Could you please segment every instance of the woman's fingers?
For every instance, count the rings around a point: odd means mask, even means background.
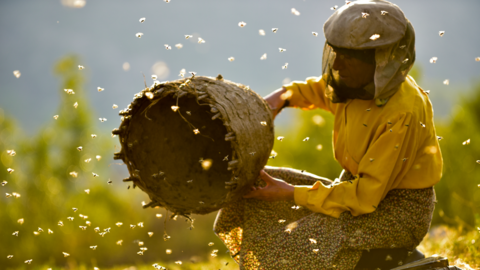
[[[272,177],[262,169],[260,172],[260,178],[265,181],[267,185],[274,183],[274,180],[276,180]]]
[[[257,198],[258,196],[258,191],[256,190],[251,190],[251,191],[243,196],[243,198]]]

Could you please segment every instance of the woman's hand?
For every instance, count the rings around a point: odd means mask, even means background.
[[[281,88],[271,93],[264,98],[267,103],[268,103],[273,114],[273,118],[275,119],[275,118],[280,112],[285,105],[286,101],[286,100],[282,98],[286,95],[282,95],[286,92],[286,88]]]
[[[267,201],[283,201],[294,200],[294,186],[289,184],[282,180],[273,178],[262,169],[260,173],[260,178],[266,182],[266,187],[256,187],[252,186],[251,191],[247,194],[242,197],[249,198]]]

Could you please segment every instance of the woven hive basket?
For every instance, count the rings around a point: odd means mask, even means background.
[[[260,96],[246,86],[223,80],[220,74],[217,78],[201,77],[197,76],[171,82],[157,83],[135,95],[134,101],[126,109],[121,111],[122,124],[111,133],[119,135],[122,150],[114,155],[114,159],[122,159],[127,166],[131,175],[123,181],[130,181],[149,195],[151,202],[143,207],[163,207],[177,214],[186,215],[193,214],[205,214],[219,209],[243,196],[256,179],[267,162],[273,146],[274,136],[273,118],[268,105]]]

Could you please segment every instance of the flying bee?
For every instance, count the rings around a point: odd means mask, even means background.
[[[374,40],[373,41],[378,39],[379,37],[380,39],[380,35],[379,34],[375,34],[371,36],[370,39],[370,40]]]
[[[144,34],[140,32],[139,32],[135,34],[137,36],[135,37],[141,38]]]
[[[140,24],[141,23],[145,22],[145,19],[147,18],[143,17],[139,19]]]
[[[242,28],[247,25],[246,24],[244,21],[242,21],[238,23],[238,26]]]
[[[272,28],[272,32],[275,33],[278,31],[278,28]]]
[[[279,48],[279,52],[285,52],[286,50],[287,49],[281,48]]]

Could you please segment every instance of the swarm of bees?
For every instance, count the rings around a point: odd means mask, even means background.
[[[103,230],[99,227],[95,227],[93,231],[103,237],[111,232],[111,228],[104,228]],[[212,165],[211,160],[208,159],[204,160],[202,159],[200,163],[203,170],[208,170]],[[144,255],[148,248],[144,246],[144,242],[137,241],[140,250],[136,252],[139,256]],[[14,192],[6,193],[6,197],[12,199],[21,197],[20,193]],[[88,230],[92,222],[86,221],[85,225],[79,225],[77,229],[84,231]],[[140,222],[136,224],[130,224],[128,227],[132,230],[136,228],[144,228],[144,222]],[[203,134],[199,127],[191,130],[196,135],[200,136]],[[176,105],[172,105],[170,109],[174,112],[180,112],[181,108]],[[75,91],[72,89],[63,89],[67,95],[75,95]],[[80,174],[74,170],[68,173],[73,178],[77,178]],[[369,39],[373,41],[382,37],[378,34],[372,34]],[[34,233],[34,235],[40,235],[44,232],[43,229],[39,227]],[[16,151],[12,149],[13,150],[7,150],[7,154],[12,157],[16,155]],[[300,12],[292,7],[291,12],[294,16],[299,16]],[[16,70],[12,72],[16,78],[20,78],[21,74],[19,70]],[[360,14],[363,19],[367,19],[371,14],[364,12]],[[218,249],[214,249],[210,254],[213,258],[218,255]],[[199,44],[203,44],[207,42],[202,38],[198,36],[197,43]],[[247,24],[246,22],[242,21],[238,23],[239,28],[244,28]],[[266,35],[265,30],[261,29],[257,31],[261,37]],[[317,244],[317,240],[311,238],[307,240],[313,245]],[[138,38],[142,38],[144,34],[142,32],[138,32],[134,35]],[[437,63],[438,57],[432,57],[429,63]],[[156,269],[166,269],[156,263],[152,265]],[[267,60],[267,52],[261,55],[260,60]],[[178,49],[182,49],[184,45],[180,43],[173,45]],[[186,74],[186,70],[182,69],[179,76],[183,78]],[[7,172],[11,174],[15,173],[15,169],[11,168],[7,168]],[[261,121],[259,125],[266,127],[268,126],[267,121]],[[93,245],[88,247],[93,251],[97,250],[98,245]],[[171,50],[172,46],[164,43],[164,48],[167,50]],[[149,91],[148,93],[144,94],[151,99],[155,96]],[[82,159],[85,163],[89,163],[93,160],[91,157],[86,159]],[[24,260],[24,264],[32,264],[33,259]],[[168,256],[172,254],[172,249],[166,249],[165,252]],[[470,144],[470,139],[468,139],[461,144],[466,146]],[[114,242],[120,246],[124,243],[123,240],[118,240]],[[185,39],[193,39],[194,35],[184,35]],[[235,57],[232,56],[227,58],[229,62],[235,61]],[[91,172],[94,179],[101,176],[95,173],[96,172]],[[79,146],[75,148],[80,152],[84,150],[83,146]],[[294,210],[299,210],[300,206],[295,205],[290,208]],[[88,219],[88,216],[80,214],[80,218],[84,220]],[[18,237],[19,235],[19,231],[14,231],[11,235]],[[62,255],[66,257],[72,256],[63,250]],[[103,92],[105,89],[101,87],[97,87],[97,92]],[[318,150],[322,150],[322,145],[319,144],[314,147]],[[278,28],[271,28],[272,33],[278,33]],[[100,161],[102,157],[99,155],[95,155],[95,160]],[[60,227],[64,226],[63,221],[58,221],[57,225]],[[154,232],[147,232],[148,237],[154,237]],[[147,20],[143,17],[139,19],[139,23],[143,23]],[[79,103],[75,102],[73,105],[74,109],[78,109]],[[284,140],[284,136],[278,136],[277,139],[280,142]],[[99,118],[100,123],[106,122],[107,118]],[[22,218],[17,221],[21,226],[24,222],[24,219]],[[439,31],[439,36],[443,37],[446,31]],[[82,65],[78,65],[78,70],[83,70],[86,68]],[[318,32],[310,32],[314,37],[318,37]],[[286,52],[286,49],[282,48],[278,48],[280,53]],[[286,70],[289,64],[285,63],[281,68]],[[118,227],[120,227],[124,224],[121,222],[114,223]],[[449,80],[445,79],[442,84],[449,85]],[[405,64],[408,63],[409,59],[406,58],[401,62]],[[152,75],[152,79],[158,83],[156,75]],[[119,105],[113,104],[111,109],[117,109]],[[74,217],[66,217],[67,220],[73,222]],[[318,253],[320,249],[312,249],[312,253]],[[182,266],[182,261],[178,260],[174,263]],[[90,134],[92,139],[97,138],[97,134]],[[90,189],[84,189],[85,194],[90,194]],[[48,234],[54,234],[53,230],[47,229]],[[7,255],[7,259],[12,259],[15,255]],[[254,157],[256,152],[250,152],[249,156]],[[163,217],[161,213],[154,215],[158,218]],[[281,218],[278,223],[284,223],[287,221]],[[4,180],[1,186],[6,186],[8,182]],[[186,183],[192,184],[194,180],[186,180]],[[228,155],[223,158],[224,161],[229,161]],[[285,232],[290,235],[291,229],[286,229]],[[307,137],[301,141],[306,142],[311,138]],[[53,117],[56,121],[60,115],[54,115]],[[330,8],[335,11],[339,6],[335,6]],[[480,57],[475,57],[475,61],[480,62]],[[387,15],[388,12],[382,11],[381,15]],[[198,201],[198,204],[203,205],[205,201]],[[372,162],[375,160],[372,156],[368,161]],[[212,246],[215,244],[211,241],[207,246]],[[191,116],[191,111],[186,111],[185,113]],[[402,162],[406,162],[408,158],[404,157]],[[277,152],[271,151],[274,153],[273,157],[277,156]],[[73,208],[73,212],[77,212],[78,208]],[[112,184],[112,180],[108,180],[108,184]],[[168,4],[171,0],[164,0]],[[192,72],[192,77],[194,77],[196,73]],[[476,160],[476,163],[480,164],[480,160]],[[420,123],[423,128],[426,124]],[[71,103],[68,104],[69,108],[71,108]],[[64,116],[63,115],[59,122],[61,122]],[[240,57],[237,61],[241,61]],[[282,30],[279,35],[284,31]]]

